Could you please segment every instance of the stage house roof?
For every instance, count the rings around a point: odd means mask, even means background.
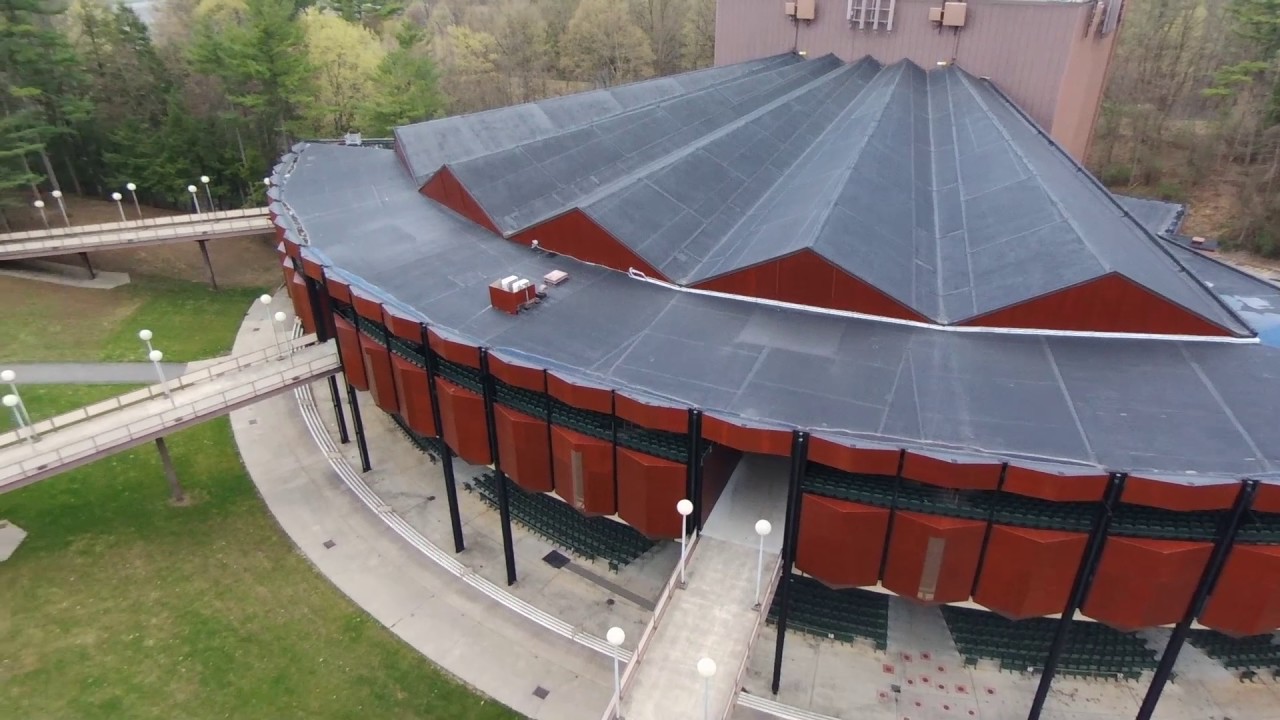
[[[1280,423],[1275,423],[1280,350],[1258,342],[1280,331],[1280,290],[1158,236],[1177,222],[1168,209],[1115,199],[989,83],[957,69],[784,56],[400,128],[395,151],[320,144],[300,145],[277,166],[271,204],[288,240],[360,293],[431,324],[440,335],[486,347],[502,358],[661,403],[691,406],[744,425],[803,428],[847,444],[892,445],[961,456],[990,455],[1063,468],[1121,470],[1192,484],[1280,472]],[[571,276],[534,308],[514,316],[489,307],[488,283],[510,275],[539,279],[555,269]],[[827,281],[832,288],[810,303],[805,293]]]

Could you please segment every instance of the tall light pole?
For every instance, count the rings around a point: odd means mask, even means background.
[[[688,516],[693,512],[693,505],[691,501],[687,499],[681,499],[676,506],[677,511],[682,517],[681,525],[682,529],[681,534],[681,551],[679,571],[680,583],[681,587],[684,587],[686,583],[685,576],[685,569],[687,549],[686,547]]]
[[[139,202],[136,193],[137,185],[132,182],[126,183],[126,188],[130,194],[134,205],[137,216],[141,219],[142,215]]]
[[[208,200],[208,207],[210,212],[214,212],[214,204],[211,193],[209,184],[211,179],[206,175],[202,175],[200,178],[201,183],[203,184],[206,191],[206,195]]]
[[[33,426],[26,422],[24,422],[25,410],[19,397],[14,394],[6,394],[0,401],[5,406],[11,409],[18,427],[19,437],[23,428],[29,429],[28,441],[33,443],[39,438]]]
[[[8,384],[12,394],[19,399],[18,407],[21,411],[27,423],[32,425],[30,417],[25,408],[25,404],[21,402],[21,397],[18,389],[16,385],[16,372],[10,369],[6,369],[0,372],[0,381]]]
[[[71,227],[63,199],[63,193],[59,190],[54,190],[50,193],[56,200],[65,224],[67,227]]]
[[[192,196],[194,211],[197,216],[201,214],[198,202],[197,189],[195,185],[188,185],[187,190]]]
[[[125,215],[122,204],[122,194],[118,192],[113,192],[111,195],[111,199],[116,203],[118,211],[123,222],[127,222],[127,218]]]
[[[713,659],[705,657],[697,662],[696,667],[698,674],[704,679],[704,720],[711,720],[710,703],[710,681],[717,671],[717,666]]]
[[[287,319],[287,314],[282,311],[278,311],[272,315],[274,322],[272,322],[273,336],[278,350],[280,347],[280,341],[277,326],[282,325]]]
[[[168,384],[160,364],[163,359],[163,354],[160,350],[152,349],[147,356],[153,365],[156,372],[162,389],[166,396],[176,408],[176,403],[169,389]]]
[[[45,204],[43,200],[36,200],[33,204],[34,207],[38,209],[43,224],[48,231],[50,228],[45,210]]]
[[[619,666],[620,660],[619,656],[621,647],[625,639],[625,633],[622,628],[614,626],[607,631],[606,638],[607,642],[614,648],[613,655],[614,683],[614,703],[615,711],[614,716],[615,720],[621,720],[621,691]]]
[[[763,568],[764,541],[766,536],[770,534],[771,530],[771,523],[765,519],[759,519],[755,525],[755,531],[759,537],[759,547],[755,591],[755,598],[754,609],[759,609],[761,604],[761,600],[760,593]]]

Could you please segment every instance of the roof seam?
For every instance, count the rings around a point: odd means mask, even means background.
[[[1040,336],[1040,342],[1064,399],[1073,421],[1079,433],[1083,445],[1091,462],[1098,465],[1099,461],[1081,421],[1074,402],[1060,370],[1059,366],[1046,337]]]
[[[1178,346],[1183,356],[1207,390],[1252,451],[1256,459],[1262,466],[1266,472],[1270,472],[1273,467],[1247,430],[1241,423],[1197,361],[1192,358],[1185,345],[1179,342]]]

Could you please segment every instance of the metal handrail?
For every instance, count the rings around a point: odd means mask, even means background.
[[[120,221],[37,230],[0,233],[0,243],[21,240],[78,235],[165,225],[186,224],[221,220],[265,216],[269,215],[267,207],[205,212],[198,215],[176,215],[125,221]]]
[[[41,435],[65,428],[135,404],[164,396],[165,387],[171,392],[187,388],[228,373],[275,359],[287,352],[291,354],[303,349],[319,344],[315,334],[302,337],[247,353],[226,358],[168,381],[163,385],[152,385],[37,422],[34,426],[37,433]],[[31,431],[23,429],[0,434],[0,450],[25,441]]]
[[[163,409],[127,424],[108,428],[90,437],[45,450],[39,445],[23,446],[36,452],[27,458],[10,463],[0,471],[0,489],[25,477],[50,468],[68,465],[136,441],[156,437],[165,430],[258,397],[291,387],[302,380],[326,375],[337,369],[339,362],[336,353],[327,352],[319,357],[314,357],[301,364],[294,364],[213,394],[194,398]]]
[[[137,230],[124,230],[94,235],[79,234],[58,238],[0,243],[0,257],[33,253],[48,254],[52,251],[76,252],[109,247],[126,246],[182,239],[203,239],[242,234],[271,232],[274,226],[268,217],[235,219],[198,224],[186,224],[159,229]]]

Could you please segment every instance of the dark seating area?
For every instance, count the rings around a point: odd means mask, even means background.
[[[1273,633],[1235,638],[1213,630],[1191,630],[1188,640],[1191,644],[1229,669],[1255,671],[1280,669],[1280,645],[1276,645]]]
[[[1056,619],[1038,618],[1014,621],[986,611],[944,605],[941,609],[958,650],[970,664],[981,658],[998,661],[1001,669],[1018,672],[1041,669],[1049,650],[1057,623]],[[1059,672],[1068,676],[1138,679],[1143,670],[1155,669],[1157,657],[1138,635],[1118,631],[1100,623],[1077,621],[1072,626],[1059,665]]]
[[[629,526],[603,517],[588,517],[556,498],[540,493],[530,493],[508,481],[507,486],[512,518],[546,540],[588,560],[604,559],[611,570],[615,571],[639,558],[657,544]],[[492,507],[497,507],[497,478],[490,472],[474,478],[472,484],[465,487],[477,492],[482,500]]]
[[[883,651],[887,648],[888,624],[888,595],[858,589],[834,590],[809,577],[797,575],[792,577],[791,594],[791,610],[788,620],[788,629],[848,643],[860,638],[872,641],[877,649]],[[780,603],[780,593],[776,593],[768,615],[768,622],[776,624]]]

